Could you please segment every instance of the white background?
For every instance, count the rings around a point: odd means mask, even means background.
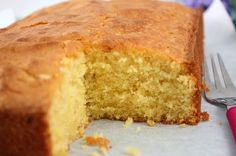
[[[0,0],[0,10],[2,10],[6,8],[12,8],[17,16],[18,17],[22,17],[26,15],[39,8],[46,6],[62,1],[63,0]]]

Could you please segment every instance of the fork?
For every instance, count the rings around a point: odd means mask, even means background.
[[[206,59],[204,59],[204,79],[206,84],[209,91],[204,91],[203,93],[206,100],[208,102],[214,105],[218,106],[227,110],[227,111],[226,115],[233,135],[235,141],[236,143],[236,88],[231,79],[228,72],[227,71],[223,61],[222,58],[218,52],[217,55],[217,59],[216,59],[220,67],[220,69],[218,72],[216,66],[216,62],[214,59],[213,55],[210,55],[211,61],[211,65],[213,73],[213,80],[215,81],[211,81],[210,75],[209,73],[209,69],[207,65]],[[221,82],[219,73],[220,75],[221,73],[223,80],[223,85]]]

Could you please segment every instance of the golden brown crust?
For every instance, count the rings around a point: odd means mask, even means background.
[[[195,29],[195,34],[196,38],[194,42],[193,41],[194,49],[194,60],[192,64],[192,68],[191,73],[196,79],[197,83],[195,84],[197,85],[196,88],[198,88],[195,93],[195,98],[194,96],[193,102],[195,106],[196,110],[195,114],[197,117],[197,123],[200,121],[207,121],[209,117],[210,116],[206,113],[208,112],[201,113],[201,101],[202,83],[202,76],[203,54],[204,50],[203,43],[203,36],[204,32],[203,27],[202,11],[203,10],[198,10],[200,15],[196,23],[197,27],[196,31]]]
[[[51,102],[54,91],[60,82],[60,77],[58,76],[60,65],[60,60],[65,56],[75,57],[80,54],[75,51],[86,51],[87,48],[95,47],[103,50],[107,52],[116,50],[127,51],[137,51],[150,52],[168,57],[184,65],[188,71],[194,70],[193,77],[196,77],[199,84],[201,80],[201,69],[202,39],[201,31],[196,23],[200,22],[201,12],[186,8],[174,3],[166,3],[157,1],[145,0],[114,0],[110,2],[95,0],[73,0],[71,1],[62,3],[55,6],[43,9],[19,21],[7,28],[0,30],[0,139],[0,151],[4,156],[11,155],[21,156],[34,155],[50,155],[50,145],[48,133],[47,115]],[[196,92],[195,104],[198,109],[196,113],[200,115],[200,109],[199,92]],[[28,119],[31,115],[36,122],[28,125]],[[196,36],[199,37],[196,44],[192,44],[196,40]],[[45,74],[50,76],[50,79],[45,79]],[[199,30],[201,33],[196,35]],[[18,135],[17,131],[22,135]],[[33,138],[37,140],[29,140]]]
[[[194,62],[192,63],[190,69],[191,67],[190,74],[192,74],[193,75],[196,82],[196,86],[197,90],[196,89],[195,94],[193,98],[193,104],[195,105],[196,111],[194,112],[194,116],[196,116],[196,123],[193,124],[195,124],[199,122],[200,121],[201,107],[201,91],[200,86],[202,79],[201,72],[202,64],[201,59],[203,51],[202,34],[203,33],[202,28],[202,20],[200,15],[198,19],[196,22],[197,28],[195,32],[196,39],[195,37],[193,41],[192,40],[193,54]]]
[[[23,45],[28,44],[32,45],[40,43],[61,42],[68,40],[79,40],[86,46],[94,45],[109,51],[118,49],[128,51],[127,49],[138,50],[148,50],[165,55],[181,63],[192,63],[194,60],[193,53],[189,52],[193,47],[190,41],[195,39],[195,32],[197,28],[196,21],[198,21],[200,15],[199,11],[193,10],[174,3],[165,3],[157,1],[133,0],[134,1],[118,0],[114,0],[110,2],[95,0],[74,0],[51,7],[46,8],[31,15],[24,19],[19,21],[6,29],[2,30],[0,37],[0,48],[18,44]]]

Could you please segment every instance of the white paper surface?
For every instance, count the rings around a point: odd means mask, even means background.
[[[125,148],[128,146],[133,146],[139,148],[142,156],[222,156],[236,156],[236,147],[228,125],[225,113],[227,112],[220,108],[210,105],[203,100],[202,105],[202,110],[207,111],[210,115],[210,121],[206,122],[203,122],[196,126],[189,126],[185,128],[181,128],[177,125],[162,125],[160,124],[155,127],[149,127],[144,123],[135,123],[126,129],[122,127],[124,122],[117,121],[101,120],[92,122],[86,130],[86,135],[91,135],[95,133],[101,133],[111,141],[112,148],[107,155],[110,156],[117,156],[124,155]],[[236,85],[236,32],[228,16],[219,0],[215,0],[214,4],[209,9],[204,15],[205,25],[205,52],[208,57],[210,53],[212,54],[219,52],[222,56],[234,82]],[[58,1],[60,0],[53,0],[47,1],[43,0],[41,1],[28,1],[26,6],[21,3],[20,6],[14,5],[11,4],[14,11],[17,17],[21,17],[42,6]],[[98,150],[95,148],[81,149],[80,140],[78,140],[70,145],[70,156],[89,156],[92,152]],[[4,2],[0,0],[1,4],[0,8],[3,7],[3,3],[8,7],[13,0],[7,1]],[[141,130],[138,134],[137,131],[138,126]],[[3,19],[0,15],[0,23]]]

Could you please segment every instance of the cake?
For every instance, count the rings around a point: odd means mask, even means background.
[[[125,120],[130,117],[135,121],[150,121],[168,124],[186,124],[195,125],[202,119],[207,119],[207,114],[201,113],[201,104],[200,100],[203,46],[202,11],[190,9],[175,3],[146,0],[114,0],[110,1],[88,0],[71,0],[38,11],[4,29],[0,30],[0,142],[0,156],[66,156],[69,143],[83,135],[84,128],[88,125],[90,119],[108,119]]]

